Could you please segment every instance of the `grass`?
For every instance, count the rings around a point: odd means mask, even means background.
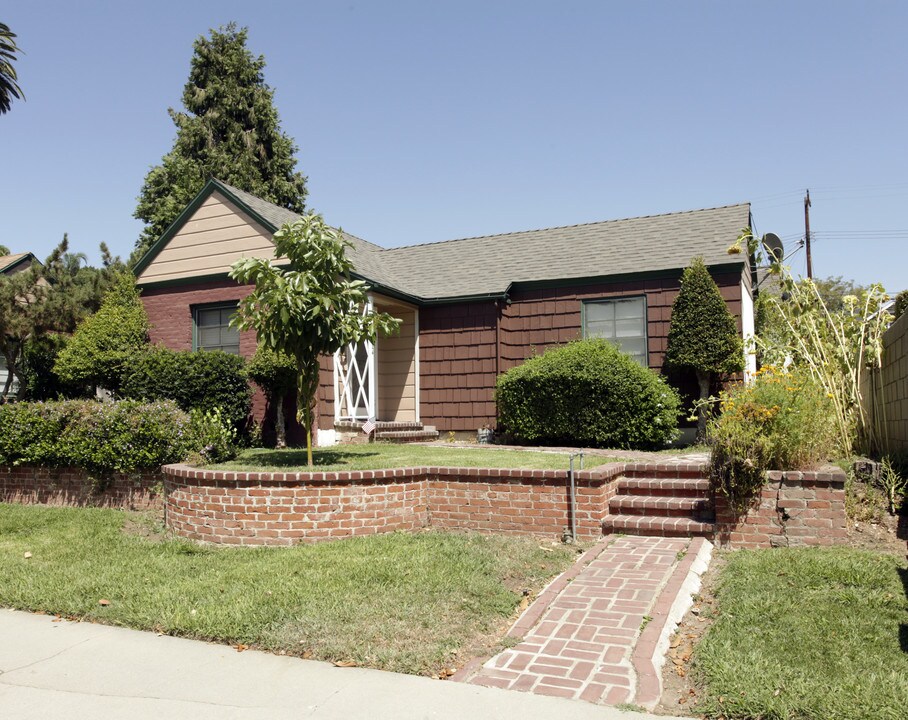
[[[569,469],[569,455],[565,453],[493,449],[480,449],[384,443],[338,446],[313,449],[314,461],[317,471],[364,470],[420,466],[543,469]],[[298,449],[279,450],[255,448],[242,451],[235,460],[208,466],[217,469],[243,471],[285,471],[306,469],[306,451]],[[612,459],[594,458],[597,465]],[[588,457],[586,467],[592,467]]]
[[[827,549],[779,549],[731,553],[717,585],[718,619],[695,650],[694,668],[698,681],[704,685],[704,700],[694,709],[707,717],[829,720],[867,718],[878,720],[903,720],[908,704],[908,570],[904,562],[894,556],[844,548]]]
[[[166,538],[148,539],[123,531],[124,523],[136,524],[138,514],[104,509],[51,508],[0,504],[0,606],[43,612],[200,639],[253,646],[272,651],[403,672],[430,675],[479,653],[491,652],[522,597],[522,589],[537,590],[571,563],[577,551],[561,546],[541,547],[538,539],[433,532],[399,533],[288,548],[214,548]]]

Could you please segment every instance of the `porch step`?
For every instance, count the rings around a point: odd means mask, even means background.
[[[421,423],[413,421],[376,421],[375,426],[376,432],[389,431],[419,431],[424,429],[424,425]]]
[[[603,533],[620,533],[634,535],[669,537],[713,536],[716,525],[711,522],[700,522],[689,518],[673,517],[656,517],[629,515],[609,515],[603,522]]]
[[[439,434],[434,426],[425,426],[421,423],[415,422],[392,422],[380,421],[376,422],[375,439],[384,441],[401,443],[412,442],[425,442],[437,439]]]

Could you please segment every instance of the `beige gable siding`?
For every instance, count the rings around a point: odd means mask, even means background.
[[[138,279],[138,284],[152,283],[226,273],[234,262],[243,257],[272,257],[274,248],[270,232],[232,204],[216,190],[200,206],[141,274]]]
[[[416,357],[415,346],[416,318],[415,311],[397,307],[387,309],[393,315],[402,320],[400,334],[388,337],[380,337],[377,344],[378,372],[378,419],[386,421],[402,422],[416,420]]]

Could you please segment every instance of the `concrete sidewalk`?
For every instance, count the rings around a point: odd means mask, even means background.
[[[0,609],[0,716],[3,720],[104,718],[222,720],[237,718],[257,720],[362,718],[406,720],[427,718],[480,720],[484,718],[518,717],[522,720],[569,718],[573,720],[654,720],[656,716],[593,705],[583,702],[357,668],[338,668],[328,664],[252,651],[238,652],[230,647],[95,624],[54,621],[53,617]]]

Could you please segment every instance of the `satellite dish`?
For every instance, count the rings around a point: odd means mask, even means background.
[[[784,257],[784,248],[783,243],[779,236],[771,232],[765,234],[762,239],[763,246],[772,260],[776,262],[781,262]]]

